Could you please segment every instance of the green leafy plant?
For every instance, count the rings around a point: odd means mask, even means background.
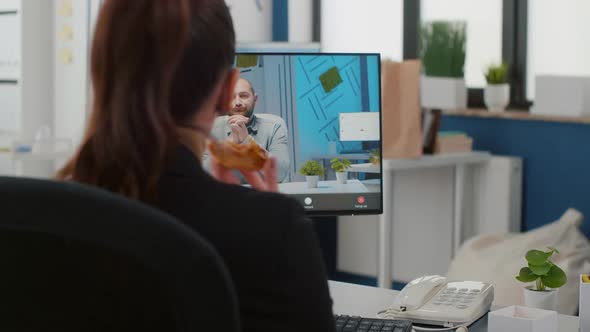
[[[485,73],[485,77],[488,84],[503,84],[508,82],[508,71],[509,67],[507,63],[503,63],[499,65],[495,64],[489,65]]]
[[[331,167],[334,171],[339,172],[344,172],[350,167],[351,163],[348,159],[344,158],[340,159],[341,158],[334,158],[330,160]]]
[[[463,78],[466,53],[466,23],[459,21],[434,21],[423,24],[420,30],[419,49],[425,75],[432,77],[440,77]]]
[[[379,148],[378,148],[370,151],[369,162],[374,165],[376,165],[380,163],[381,159],[381,152]]]
[[[312,160],[308,160],[310,161],[305,162],[301,168],[300,167],[299,173],[305,176],[323,176],[325,173],[325,169],[318,161]]]
[[[538,250],[531,250],[527,252],[526,257],[529,266],[520,269],[520,272],[516,279],[524,283],[535,282],[535,291],[545,291],[547,287],[554,289],[561,287],[567,282],[567,278],[565,272],[550,260],[551,256],[555,253],[559,253],[557,249],[553,248],[547,248],[550,250],[545,252]]]

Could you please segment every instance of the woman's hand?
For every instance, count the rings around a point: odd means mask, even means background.
[[[261,171],[249,171],[251,172],[240,171],[240,172],[252,188],[261,191],[274,192],[278,192],[278,168],[276,159],[274,157],[270,157],[266,162]],[[214,160],[214,158],[211,158],[211,164],[213,177],[217,179],[218,181],[230,184],[241,185],[240,179],[228,169],[224,167]]]

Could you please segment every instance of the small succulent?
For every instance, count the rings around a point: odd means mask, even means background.
[[[527,252],[526,257],[529,266],[521,268],[520,272],[516,279],[524,283],[535,282],[535,291],[545,291],[547,287],[554,289],[561,287],[567,282],[567,278],[565,272],[550,260],[551,256],[555,253],[559,253],[557,249],[553,248],[547,248],[550,250],[545,252],[538,250],[531,250]]]
[[[370,151],[369,162],[374,165],[376,165],[380,164],[381,160],[381,152],[379,148],[378,148]]]
[[[344,172],[351,166],[351,162],[348,159],[344,158],[334,158],[330,160],[331,167],[334,171],[339,172]]]
[[[509,67],[507,63],[503,63],[499,65],[489,65],[485,73],[485,77],[488,84],[503,84],[508,82],[508,71]]]
[[[318,161],[312,160],[308,160],[310,161],[305,162],[301,168],[300,167],[299,173],[305,176],[323,176],[325,173],[325,169]]]

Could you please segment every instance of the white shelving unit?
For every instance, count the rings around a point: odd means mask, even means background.
[[[53,81],[53,61],[54,57],[53,36],[53,1],[21,0],[2,0],[0,7],[0,40],[3,44],[0,53],[0,131],[5,136],[10,136],[16,139],[32,139],[39,128],[43,126],[53,127],[53,102],[54,98]],[[43,176],[53,173],[53,163],[48,161],[33,160],[22,162],[22,170],[24,174],[35,176]]]
[[[486,152],[455,153],[453,154],[429,155],[416,159],[382,159],[383,181],[383,214],[379,216],[340,217],[339,241],[347,242],[339,247],[339,257],[346,257],[338,263],[342,271],[361,274],[374,273],[376,267],[379,287],[390,288],[393,272],[398,281],[409,281],[408,277],[415,272],[423,269],[409,266],[406,257],[411,250],[413,254],[427,257],[433,260],[426,269],[429,272],[444,273],[447,263],[457,250],[465,234],[465,226],[472,222],[463,212],[469,202],[468,182],[472,169],[490,162],[492,156]],[[369,164],[359,164],[352,171],[373,173],[378,172],[380,168]],[[373,248],[361,247],[355,243],[364,243],[368,241],[376,244]],[[424,247],[434,251],[429,253],[419,248]],[[413,234],[413,238],[408,241],[408,234]],[[428,244],[415,244],[426,240]]]

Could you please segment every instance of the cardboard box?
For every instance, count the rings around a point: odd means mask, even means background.
[[[454,135],[452,136],[438,136],[435,144],[434,151],[435,154],[454,153],[462,153],[471,152],[473,144],[473,139],[465,135]]]
[[[579,283],[579,310],[580,328],[580,332],[590,332],[590,283],[585,283],[582,281],[582,277],[580,274]]]
[[[556,311],[552,311],[526,307],[520,306],[511,306],[490,312],[488,316],[488,332],[495,332],[516,331],[520,332],[557,332],[558,326],[558,315]]]

